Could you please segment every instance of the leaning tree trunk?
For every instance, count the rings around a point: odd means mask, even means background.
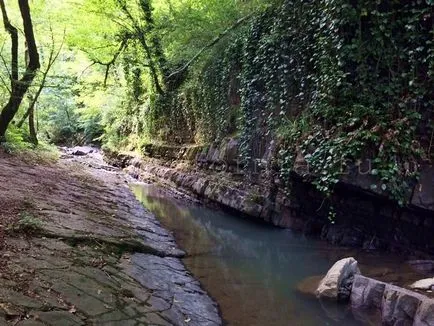
[[[4,107],[0,115],[0,141],[4,141],[7,128],[14,117],[17,113],[24,96],[29,88],[40,66],[39,60],[39,56],[34,35],[32,22],[28,0],[18,0],[21,14],[23,21],[24,33],[28,51],[29,61],[26,67],[24,74],[20,80],[18,80],[18,35],[17,30],[10,22],[8,17],[4,0],[0,0],[0,5],[2,13],[5,29],[11,36],[12,43],[11,84],[11,94],[7,103]]]
[[[29,121],[28,119],[29,129],[30,139],[31,143],[35,145],[35,146],[38,145],[37,130],[36,132],[35,123],[35,105],[36,101],[32,99],[31,100],[31,104],[29,108]]]

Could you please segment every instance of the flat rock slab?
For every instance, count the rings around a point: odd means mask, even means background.
[[[162,227],[155,217],[138,202],[128,188],[124,175],[101,167],[103,162],[82,165],[77,163],[78,158],[64,159],[60,163],[49,165],[31,165],[12,158],[0,162],[0,198],[11,198],[16,207],[10,212],[19,218],[25,214],[37,222],[36,230],[25,234],[20,231],[7,235],[4,246],[0,246],[0,326],[7,325],[37,326],[42,325],[64,326],[73,325],[222,325],[217,306],[185,268],[180,259],[185,253],[176,246],[173,235]],[[85,157],[90,160],[94,152]]]
[[[207,295],[201,288],[199,282],[194,279],[191,274],[187,272],[179,259],[169,257],[163,258],[145,254],[134,254],[131,258],[124,262],[124,268],[126,273],[146,288],[152,289],[152,294],[148,301],[153,303],[163,309],[162,315],[175,325],[181,325],[185,323],[192,325],[215,326],[221,324],[217,306]]]

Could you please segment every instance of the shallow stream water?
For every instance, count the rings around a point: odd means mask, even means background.
[[[332,247],[321,241],[308,238],[294,232],[257,223],[231,214],[175,199],[168,195],[166,191],[157,186],[144,184],[134,184],[130,187],[143,205],[157,216],[163,226],[174,232],[177,242],[187,253],[184,263],[219,305],[226,324],[240,326],[341,325],[350,326],[363,324],[353,318],[351,311],[347,306],[320,302],[311,296],[304,294],[297,290],[302,281],[311,276],[324,275],[334,262],[353,253],[343,249]],[[366,261],[365,269],[372,273],[386,274],[398,266],[403,266],[402,262],[394,258],[389,261],[387,257],[366,257],[360,254],[360,259]],[[381,261],[380,267],[376,262]]]

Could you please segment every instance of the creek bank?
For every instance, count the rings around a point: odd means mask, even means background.
[[[359,169],[349,169],[349,173],[337,184],[332,200],[336,215],[334,224],[329,223],[328,204],[314,186],[297,174],[292,175],[292,192],[288,195],[282,188],[276,175],[267,174],[265,167],[272,161],[272,149],[266,150],[257,162],[256,171],[250,171],[255,181],[247,184],[245,172],[240,166],[238,158],[239,146],[237,139],[229,139],[220,144],[205,146],[190,146],[146,145],[143,149],[143,157],[106,151],[105,158],[113,165],[127,169],[130,175],[143,181],[150,180],[166,183],[194,194],[198,197],[242,213],[252,218],[261,220],[276,226],[303,231],[307,234],[318,236],[334,244],[373,250],[377,249],[408,253],[420,252],[434,254],[434,167],[430,166],[422,167],[420,181],[409,194],[410,205],[404,208],[387,199],[381,191],[373,191],[371,185],[377,181],[370,175],[358,173]]]
[[[19,158],[0,153],[0,202],[1,206],[0,245],[0,325],[188,325],[221,325],[217,304],[211,299],[186,269],[179,258],[184,256],[184,252],[178,248],[172,234],[164,229],[152,214],[139,203],[129,189],[124,173],[102,162],[99,152],[90,152],[78,157],[65,152],[60,162],[48,164],[27,163]]]

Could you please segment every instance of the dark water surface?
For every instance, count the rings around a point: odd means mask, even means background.
[[[174,233],[178,243],[189,255],[183,260],[187,267],[202,284],[209,293],[219,304],[223,318],[227,324],[240,326],[341,325],[350,326],[363,324],[355,320],[347,307],[334,304],[326,304],[296,290],[299,283],[308,277],[325,274],[335,261],[352,254],[341,249],[333,248],[323,242],[310,239],[293,232],[260,224],[226,213],[175,199],[167,195],[165,191],[155,185],[135,184],[130,187],[145,207],[155,214],[162,224]],[[394,260],[390,265],[400,264]]]

